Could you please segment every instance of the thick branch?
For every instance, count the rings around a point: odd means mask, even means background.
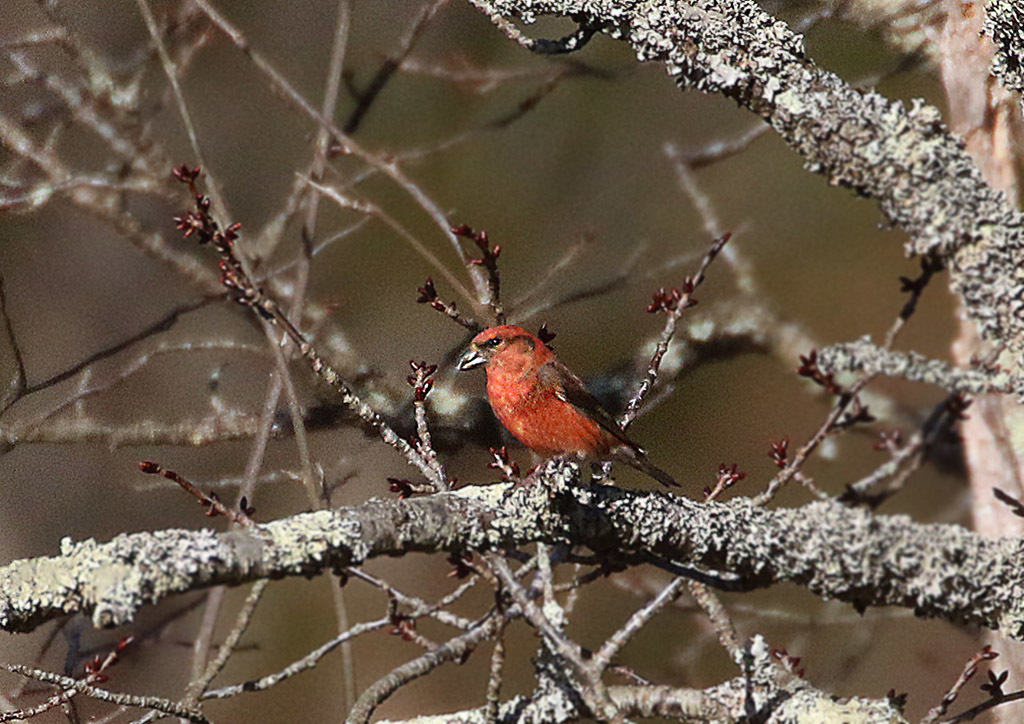
[[[1003,194],[990,188],[959,140],[947,130],[937,109],[918,100],[908,106],[873,92],[858,91],[804,57],[802,38],[761,9],[753,0],[632,1],[616,0],[496,0],[489,6],[504,16],[532,18],[544,14],[581,18],[628,42],[641,60],[662,61],[679,85],[724,95],[764,118],[782,138],[805,158],[808,169],[826,175],[830,181],[877,200],[884,215],[910,235],[907,252],[939,256],[951,267],[953,285],[986,338],[1005,342],[1021,362],[1024,346],[1024,218],[1008,204]]]
[[[736,587],[756,588],[792,581],[825,598],[843,600],[859,608],[894,605],[913,609],[917,614],[1001,630],[1008,637],[1024,640],[1024,540],[990,540],[957,526],[917,524],[906,516],[879,516],[826,501],[794,509],[762,510],[740,500],[726,504],[701,504],[686,498],[600,486],[575,486],[576,466],[553,463],[545,482],[517,490],[504,501],[505,485],[482,486],[407,500],[375,499],[358,506],[296,515],[261,526],[258,538],[244,531],[176,530],[121,535],[107,543],[63,541],[59,556],[15,561],[0,570],[0,629],[24,632],[65,613],[87,612],[97,626],[114,626],[130,620],[141,606],[166,596],[219,584],[235,585],[259,579],[311,575],[360,563],[371,558],[416,552],[493,551],[538,542],[568,542],[642,563],[650,554],[683,565],[712,569],[734,578]]]
[[[1024,93],[1024,8],[1014,0],[994,0],[986,8],[985,30],[995,44],[995,51],[992,71],[1008,89]]]

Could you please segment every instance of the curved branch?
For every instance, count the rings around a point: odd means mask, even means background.
[[[828,176],[830,182],[877,200],[885,217],[908,232],[907,253],[936,255],[950,266],[952,288],[962,296],[968,311],[986,338],[1006,344],[1021,363],[1024,353],[1024,217],[1008,203],[1003,193],[990,189],[960,140],[946,129],[939,110],[917,99],[910,104],[853,88],[835,74],[822,69],[805,57],[802,38],[750,0],[649,0],[495,0],[487,4],[491,14],[531,19],[542,14],[584,19],[611,36],[628,42],[641,60],[662,62],[680,87],[722,94],[762,117],[804,159],[809,170]]]

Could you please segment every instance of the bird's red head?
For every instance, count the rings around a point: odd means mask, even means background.
[[[480,333],[472,340],[469,348],[458,360],[458,370],[467,370],[482,365],[487,365],[494,360],[517,358],[524,361],[543,362],[551,355],[549,348],[535,335],[522,327],[514,325],[502,325],[489,328]]]

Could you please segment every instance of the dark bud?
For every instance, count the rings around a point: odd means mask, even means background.
[[[419,296],[417,299],[417,303],[429,303],[435,301],[437,298],[437,291],[432,278],[428,277],[425,282],[423,287],[418,287]]]

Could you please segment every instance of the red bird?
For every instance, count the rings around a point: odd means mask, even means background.
[[[552,350],[539,338],[524,328],[513,325],[501,325],[484,330],[473,339],[469,348],[459,359],[458,370],[466,370],[486,364],[487,390],[490,404],[499,421],[525,446],[545,457],[569,452],[585,459],[622,461],[649,475],[666,486],[679,486],[669,474],[647,461],[643,450],[628,438],[617,423],[587,390],[582,381],[558,360]]]

